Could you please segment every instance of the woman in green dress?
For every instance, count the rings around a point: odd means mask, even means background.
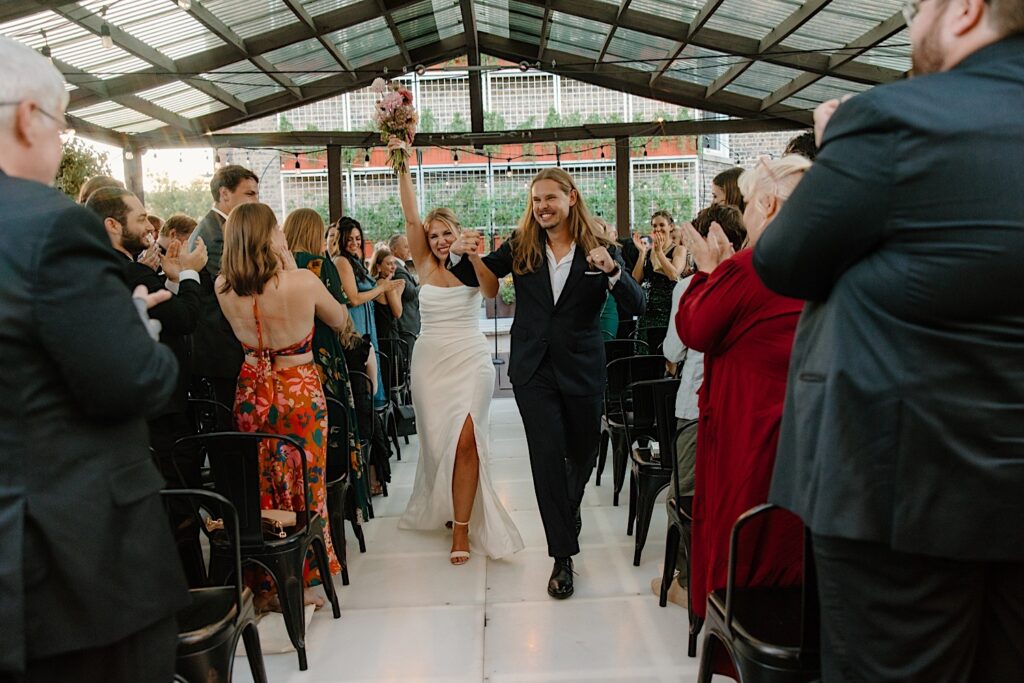
[[[368,514],[369,486],[361,460],[355,410],[343,348],[336,333],[317,319],[315,323],[313,339],[313,354],[325,394],[340,401],[347,408],[349,429],[347,449],[351,465],[352,484],[356,492],[358,507],[364,520]],[[283,228],[289,247],[295,258],[297,267],[310,270],[317,274],[330,292],[339,302],[347,306],[349,302],[341,286],[339,274],[331,259],[326,256],[328,248],[325,225],[318,213],[311,209],[304,208],[293,211],[286,217]]]

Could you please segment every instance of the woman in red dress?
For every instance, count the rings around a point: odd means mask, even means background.
[[[761,283],[752,266],[752,248],[811,163],[800,157],[790,156],[779,160],[763,161],[742,176],[739,183],[746,201],[744,219],[749,241],[735,254],[719,225],[713,224],[706,241],[691,225],[684,226],[683,238],[699,269],[682,299],[675,322],[683,345],[705,353],[704,381],[699,393],[699,418],[689,590],[695,615],[704,618],[708,593],[726,586],[731,526],[743,512],[767,500],[776,453],[791,347],[803,302],[774,294]],[[786,585],[800,582],[802,570],[802,528],[797,519],[774,517],[756,533],[744,533],[742,556],[736,567],[739,585]]]

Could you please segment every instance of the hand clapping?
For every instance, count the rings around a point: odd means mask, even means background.
[[[698,270],[710,274],[723,262],[732,256],[736,252],[718,222],[712,222],[707,239],[703,238],[691,223],[684,224],[682,235],[684,245],[693,258]]]

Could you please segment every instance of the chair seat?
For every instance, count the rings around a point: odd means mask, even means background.
[[[791,660],[795,663],[800,657],[802,606],[802,586],[734,588],[732,629],[736,640],[745,645],[748,657],[763,661]],[[714,617],[724,625],[726,599],[724,590],[717,590],[708,595],[708,618]]]
[[[202,643],[205,647],[220,630],[232,632],[237,614],[235,586],[221,586],[195,589],[190,589],[191,603],[177,613],[179,649]],[[249,603],[253,599],[250,590],[246,587],[243,591],[243,602]]]
[[[610,414],[605,417],[605,421],[609,429],[624,430],[627,423],[632,424],[634,419],[634,415],[632,411],[627,411],[624,416],[622,413],[616,413]]]
[[[653,453],[649,448],[639,447],[631,449],[630,455],[634,464],[642,468],[650,468],[658,470],[663,470],[667,474],[671,474],[671,468],[664,468],[660,457],[654,457]]]

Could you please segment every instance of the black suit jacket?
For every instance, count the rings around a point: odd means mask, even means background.
[[[1024,560],[1024,126],[1024,36],[1017,36],[976,52],[951,71],[878,87],[843,104],[828,126],[818,160],[755,247],[755,267],[767,286],[784,295],[810,300],[796,334],[771,499],[799,513],[817,534],[885,543],[899,551],[978,560]]]
[[[174,389],[177,365],[172,352],[151,339],[131,299],[120,263],[97,216],[48,186],[0,174],[0,359],[0,549],[0,670],[20,670],[27,659],[109,644],[172,614],[189,599],[158,492],[165,482],[150,458],[145,418],[157,415]]]
[[[174,352],[179,368],[175,390],[164,409],[163,414],[187,412],[187,394],[191,376],[192,357],[191,336],[198,324],[202,302],[201,284],[192,280],[185,280],[180,283],[178,293],[170,299],[150,309],[149,316],[161,323],[160,341]],[[139,285],[145,285],[150,293],[165,289],[164,278],[151,268],[121,255],[124,260],[125,279],[131,291]]]
[[[577,246],[568,279],[558,301],[554,301],[545,248],[545,261],[531,273],[513,274],[516,297],[516,311],[511,330],[511,346],[508,375],[513,385],[522,385],[530,380],[546,356],[550,354],[557,381],[564,395],[587,396],[602,393],[606,382],[604,344],[599,325],[600,314],[607,297],[609,281],[605,274],[586,275],[588,266],[584,249]],[[619,253],[615,249],[612,253],[622,271],[618,282],[610,291],[615,300],[632,315],[642,315],[644,308],[644,298],[641,289],[626,270]],[[514,236],[482,260],[500,279],[512,272],[512,244],[518,236]],[[470,262],[464,258],[451,270],[465,283],[475,285],[476,279]]]
[[[223,219],[215,212],[211,210],[198,225],[189,241],[189,249],[193,246],[197,237],[202,237],[208,251],[207,265],[201,273],[201,320],[193,336],[193,374],[199,377],[226,379],[236,379],[244,359],[244,352],[220,308],[215,291],[215,281],[220,272],[220,262],[223,250]]]

